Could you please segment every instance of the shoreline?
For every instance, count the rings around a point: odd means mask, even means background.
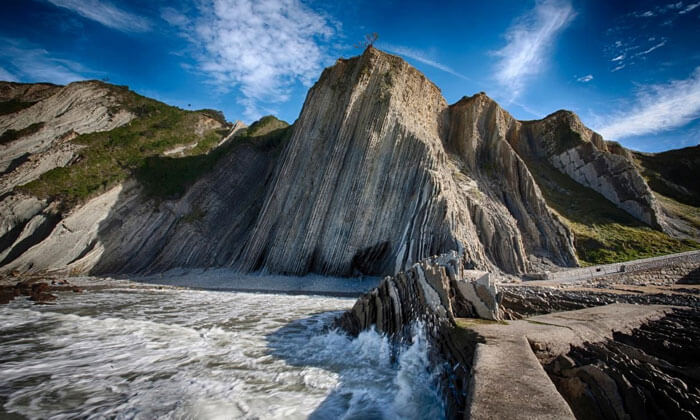
[[[382,278],[377,277],[347,278],[324,276],[314,274],[303,276],[272,275],[260,273],[242,274],[229,269],[177,269],[146,276],[72,276],[53,273],[11,276],[0,277],[0,289],[7,291],[23,288],[29,288],[33,285],[46,284],[41,290],[46,293],[85,292],[118,288],[137,289],[166,288],[182,288],[209,291],[301,295],[316,295],[336,297],[356,298],[378,285]],[[51,298],[41,303],[49,303],[56,299]],[[13,297],[19,297],[23,295],[18,292]]]

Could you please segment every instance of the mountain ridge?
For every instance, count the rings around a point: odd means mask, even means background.
[[[154,198],[145,193],[144,184],[132,176],[107,185],[107,190],[66,212],[34,213],[37,209],[60,204],[60,199],[32,197],[31,190],[13,188],[0,202],[5,227],[0,232],[1,270],[69,270],[99,274],[159,272],[178,267],[231,267],[240,270],[304,274],[308,272],[342,275],[365,274],[393,274],[428,256],[456,249],[478,268],[518,275],[592,262],[597,258],[628,258],[697,248],[697,227],[685,221],[685,238],[679,241],[666,234],[678,234],[679,219],[658,203],[656,193],[648,187],[629,151],[608,144],[569,111],[559,110],[540,120],[518,121],[483,92],[447,105],[438,87],[400,58],[369,47],[361,56],[340,60],[325,70],[308,94],[298,121],[288,128],[273,122],[265,134],[223,134],[195,156],[178,158],[158,157],[166,148],[158,148],[152,158],[164,179],[200,164],[175,195]],[[568,205],[577,196],[593,197],[605,218],[582,221]],[[621,247],[611,255],[583,254],[583,239],[595,250]],[[143,125],[138,115],[124,129]],[[96,137],[115,140],[111,129]],[[68,251],[61,245],[68,241],[78,244]],[[645,235],[662,245],[652,247]],[[609,238],[608,231],[622,236]]]

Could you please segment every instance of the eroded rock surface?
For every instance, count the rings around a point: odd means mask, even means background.
[[[359,298],[352,309],[337,319],[336,324],[354,336],[363,330],[372,328],[389,335],[395,340],[410,340],[413,329],[417,325],[425,330],[433,351],[430,356],[433,362],[444,367],[441,384],[446,401],[447,418],[459,418],[463,416],[474,350],[480,338],[459,327],[456,320],[460,317],[477,318],[481,317],[491,320],[498,320],[500,316],[498,291],[488,273],[464,269],[464,258],[454,251],[416,263],[409,270],[384,279],[379,286]]]
[[[523,156],[545,160],[561,172],[567,175],[577,182],[596,191],[613,203],[639,220],[657,229],[664,229],[665,223],[662,211],[652,192],[628,155],[613,146],[614,154],[608,150],[608,145],[601,136],[584,126],[576,115],[568,111],[558,111],[541,120],[523,122],[519,136],[515,140],[514,145]]]
[[[616,332],[612,338],[598,342],[590,342],[574,347],[566,354],[558,357],[544,366],[560,392],[568,402],[577,418],[622,419],[648,419],[657,418],[680,419],[697,419],[700,403],[700,314],[698,310],[678,309],[657,320],[649,322],[630,332]]]
[[[325,71],[319,81],[310,91],[289,143],[279,163],[259,217],[240,261],[242,270],[262,269],[299,274],[311,271],[333,274],[352,274],[357,255],[367,255],[367,248],[383,246],[383,252],[371,254],[374,260],[362,259],[362,268],[366,274],[393,274],[428,256],[456,249],[464,252],[479,267],[489,270],[501,269],[510,273],[521,273],[530,270],[529,255],[540,255],[562,265],[572,265],[576,262],[570,233],[548,210],[528,170],[504,138],[515,121],[498,107],[473,101],[448,107],[438,88],[400,58],[369,48],[362,56],[339,62]],[[493,166],[493,170],[485,169],[483,161]]]
[[[73,135],[113,129],[131,121],[136,115],[121,108],[118,98],[111,93],[107,85],[97,82],[90,81],[72,83],[66,86],[51,86],[37,90],[24,85],[18,87],[6,82],[0,85],[1,89],[14,92],[8,98],[32,104],[28,107],[6,115],[0,115],[0,133],[5,133],[9,130],[20,132],[32,127],[26,134],[13,141],[0,145],[0,188],[0,194],[5,193],[20,182],[27,182],[38,177],[41,173],[70,162],[77,148],[66,147],[64,141]],[[40,154],[33,165],[17,165],[18,160],[26,155],[30,156]]]
[[[478,94],[448,106],[437,87],[403,60],[369,47],[362,56],[341,60],[326,70],[309,93],[300,116],[281,143],[271,148],[231,147],[226,158],[190,186],[182,197],[152,200],[131,181],[67,213],[60,211],[60,202],[36,204],[26,196],[1,194],[55,166],[70,165],[78,147],[68,137],[89,131],[108,130],[128,121],[135,116],[115,106],[99,82],[74,83],[65,87],[13,87],[7,97],[25,97],[30,106],[0,117],[0,129],[20,130],[36,123],[36,131],[1,146],[6,174],[0,176],[0,210],[10,212],[0,234],[0,267],[30,271],[68,269],[96,274],[153,272],[179,267],[233,267],[241,270],[296,274],[316,273],[338,275],[392,275],[427,257],[457,249],[475,269],[518,275],[578,264],[572,233],[560,216],[549,208],[529,167],[529,159],[542,159],[580,183],[595,190],[651,225],[660,226],[646,185],[621,149],[608,152],[606,143],[570,113],[560,111],[540,121],[518,122],[484,94]],[[238,123],[218,147],[229,147],[244,127]],[[571,170],[561,162],[575,154],[585,165]],[[191,145],[184,144],[166,152],[180,157]],[[99,225],[89,227],[78,220],[89,220]],[[72,246],[58,245],[70,237]]]

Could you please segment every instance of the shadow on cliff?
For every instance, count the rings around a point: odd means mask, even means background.
[[[337,383],[323,401],[310,415],[310,419],[410,417],[417,418],[444,418],[444,406],[437,390],[439,386],[434,380],[429,369],[413,346],[403,348],[400,353],[398,345],[392,345],[388,338],[372,330],[363,332],[357,337],[352,337],[330,327],[333,319],[344,312],[335,311],[316,314],[290,323],[265,337],[270,354],[285,361],[288,365],[311,368],[304,378],[305,385],[312,388],[330,387],[323,376],[318,376],[313,368],[333,372],[337,378]],[[399,354],[406,354],[409,361],[400,361]]]
[[[263,136],[238,138],[206,154],[181,157],[156,156],[148,158],[134,173],[135,180],[125,185],[107,216],[100,222],[96,241],[105,249],[89,273],[94,275],[139,273],[144,274],[166,271],[173,268],[226,267],[233,263],[245,241],[262,205],[268,183],[280,152],[289,133],[289,129],[279,129]]]

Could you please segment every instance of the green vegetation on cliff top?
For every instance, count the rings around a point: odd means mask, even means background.
[[[573,232],[575,237],[575,246],[581,265],[605,264],[686,251],[700,248],[700,244],[690,240],[680,240],[673,238],[638,221],[596,192],[577,183],[567,176],[558,171],[548,163],[541,161],[528,160],[527,162],[549,206],[556,211]]]
[[[0,101],[0,116],[14,113],[29,107],[36,102],[24,102],[17,99],[12,99],[7,101]]]
[[[188,187],[216,165],[220,158],[233,152],[236,148],[246,144],[262,150],[278,152],[291,134],[291,125],[274,117],[268,116],[254,123],[241,134],[230,140],[220,147],[214,149],[209,152],[178,158],[163,156],[153,156],[146,158],[142,165],[136,170],[136,176],[143,186],[148,195],[161,199],[174,198],[183,195]]]
[[[110,86],[113,95],[117,96],[122,109],[127,109],[137,117],[127,124],[109,131],[92,133],[80,135],[72,141],[85,147],[79,151],[77,161],[70,166],[57,168],[45,173],[38,179],[22,186],[17,189],[41,198],[60,200],[65,208],[70,208],[110,188],[119,182],[124,180],[144,166],[149,157],[157,156],[171,148],[196,142],[196,146],[185,153],[192,154],[203,154],[212,149],[226,133],[227,129],[211,129],[198,133],[198,126],[204,115],[220,120],[224,117],[210,110],[198,111],[186,111],[142,96],[130,91],[126,87]]]
[[[700,145],[653,154],[648,154],[636,152],[632,155],[652,190],[680,203],[696,207],[700,207],[700,160]]]

